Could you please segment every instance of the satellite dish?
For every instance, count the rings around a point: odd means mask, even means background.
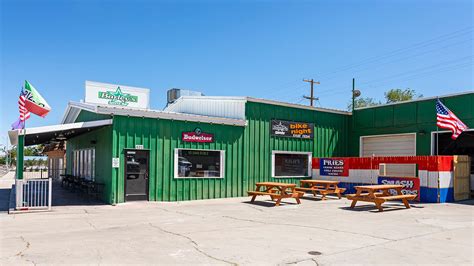
[[[353,91],[353,97],[355,98],[360,96],[361,95],[361,91],[356,89],[356,90]]]

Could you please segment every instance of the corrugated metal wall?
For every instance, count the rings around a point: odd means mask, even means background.
[[[436,114],[435,107],[436,99],[429,99],[431,100],[418,101],[365,109],[355,110],[352,119],[352,127],[353,129],[349,135],[350,141],[350,156],[359,156],[359,144],[360,136],[405,133],[416,133],[416,151],[417,155],[430,155],[431,151],[431,132],[436,131]],[[470,127],[474,127],[474,93],[442,98],[444,104],[449,108],[465,123]]]
[[[149,189],[150,194],[149,199],[153,201],[175,201],[244,196],[243,185],[243,127],[179,121],[119,116],[114,116],[113,157],[120,157],[120,169],[113,169],[114,191],[117,191],[116,202],[124,202],[124,154],[123,150],[129,148],[133,149],[137,145],[141,145],[150,150]],[[224,179],[212,178],[196,178],[174,179],[174,148],[210,149],[225,150],[225,175]],[[188,143],[180,141],[182,132],[194,131],[197,126],[205,132],[214,134],[215,143]]]
[[[203,96],[182,96],[172,104],[171,104],[165,108],[165,111],[183,113],[192,114],[196,114],[208,116],[232,118],[237,119],[245,119],[245,103],[246,101],[244,97],[217,97],[213,96],[209,97]]]
[[[246,110],[248,125],[245,132],[245,150],[244,163],[246,188],[253,190],[256,182],[269,181],[294,183],[298,183],[299,178],[275,178],[271,177],[271,156],[273,150],[294,151],[312,152],[314,157],[347,156],[347,135],[349,123],[349,115],[322,112],[311,110],[300,109],[247,101]],[[314,123],[314,140],[279,137],[271,137],[270,132],[270,124],[272,119]]]
[[[97,129],[68,140],[66,147],[67,151],[66,152],[67,157],[66,164],[66,172],[72,175],[72,167],[73,159],[72,152],[78,149],[95,148],[95,180],[100,183],[104,183],[105,184],[103,196],[104,195],[103,200],[109,203],[113,203],[112,194],[113,196],[112,185],[112,144],[111,140],[112,136],[112,126],[108,126],[103,128]]]

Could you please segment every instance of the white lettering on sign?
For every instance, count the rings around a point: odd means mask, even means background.
[[[324,165],[337,166],[344,166],[344,161],[342,160],[324,160],[323,163]]]

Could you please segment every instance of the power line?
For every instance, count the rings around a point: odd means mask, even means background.
[[[385,54],[380,55],[366,58],[361,61],[357,63],[350,64],[342,67],[331,72],[324,73],[319,76],[323,77],[331,74],[336,73],[348,70],[358,66],[373,62],[384,58],[388,58],[396,55],[405,51],[412,49],[417,49],[445,41],[451,39],[456,38],[463,35],[471,33],[473,27],[468,27],[457,31],[439,36],[435,38],[425,41],[421,42],[402,48],[391,51]]]

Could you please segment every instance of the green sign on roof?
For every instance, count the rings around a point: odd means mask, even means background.
[[[100,91],[98,92],[98,96],[99,98],[108,100],[108,104],[113,105],[129,106],[127,105],[130,103],[134,103],[138,102],[138,96],[133,95],[128,93],[123,93],[119,85],[114,93],[114,91]]]

